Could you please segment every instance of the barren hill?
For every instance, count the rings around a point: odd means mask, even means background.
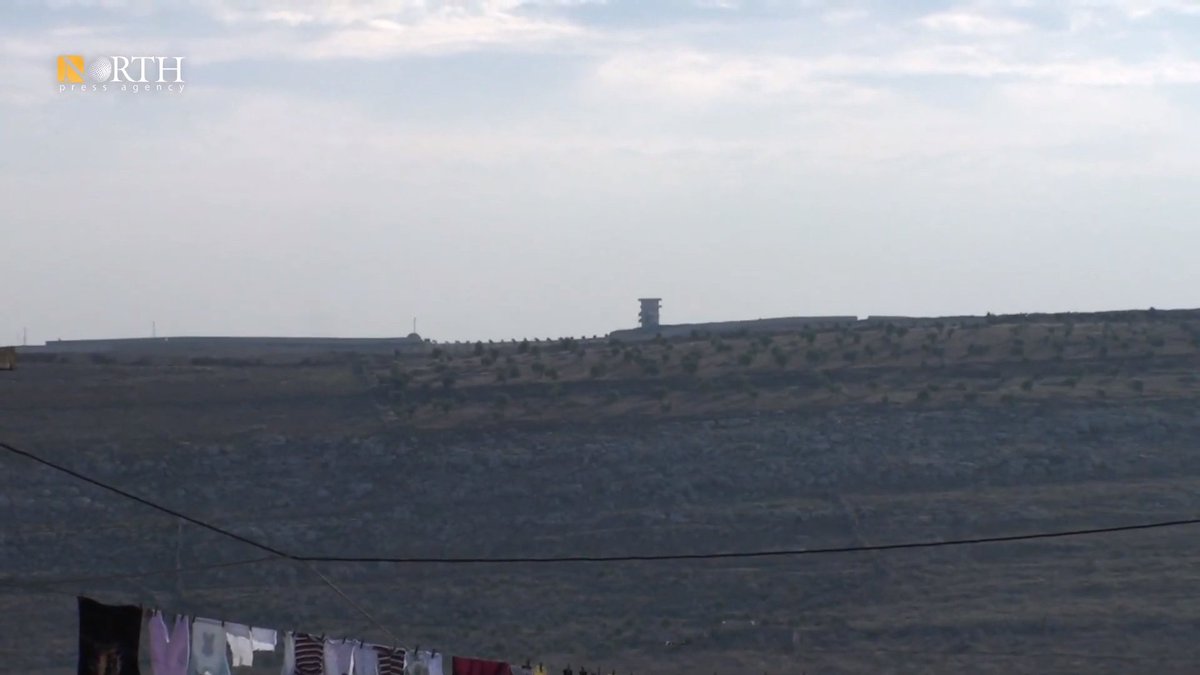
[[[277,546],[308,554],[471,556],[694,552],[854,545],[1076,528],[1193,516],[1200,511],[1197,396],[1200,324],[1188,315],[1142,314],[998,319],[978,325],[875,326],[764,336],[704,336],[636,342],[555,341],[434,346],[417,354],[246,354],[235,357],[136,355],[24,355],[17,371],[0,373],[0,438]],[[1188,593],[1195,588],[1196,531],[1185,528],[1110,536],[908,552],[713,562],[476,567],[329,565],[324,570],[404,641],[458,653],[632,672],[1189,673],[1200,656],[1191,638],[1200,619]],[[0,653],[22,673],[69,673],[74,639],[69,593],[83,590],[105,600],[137,601],[237,620],[389,641],[302,568],[282,563],[122,580],[95,577],[254,557],[257,552],[185,526],[8,456],[0,461],[0,570],[24,582],[40,578],[68,595],[42,594],[0,583]],[[26,653],[22,634],[53,635],[48,653]]]

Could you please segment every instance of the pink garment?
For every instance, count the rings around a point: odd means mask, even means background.
[[[186,616],[175,616],[174,626],[169,632],[161,612],[155,610],[149,622],[149,646],[152,674],[157,675],[188,675],[188,670],[190,651],[190,640],[188,620]]]

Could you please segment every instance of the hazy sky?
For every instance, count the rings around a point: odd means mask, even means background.
[[[934,314],[1200,306],[1200,3],[1189,0],[1029,0],[824,2],[820,0],[579,0],[160,2],[9,0],[0,5],[0,284],[0,343],[64,338],[148,335],[154,320],[161,335],[400,335],[417,315],[420,333],[439,340],[599,334],[636,323],[637,296],[662,296],[664,322],[817,314]],[[185,56],[186,90],[179,94],[58,93],[58,54]]]

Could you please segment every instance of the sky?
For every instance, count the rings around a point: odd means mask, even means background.
[[[807,315],[932,314],[1200,307],[1200,0],[485,0],[261,0],[8,0],[0,5],[0,287],[0,344],[100,336],[201,335],[397,336],[412,330],[441,341],[601,334],[636,325],[639,296],[663,297],[663,323]],[[184,56],[184,92],[60,92],[57,56]]]

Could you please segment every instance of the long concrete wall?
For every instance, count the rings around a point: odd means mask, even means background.
[[[634,340],[652,338],[660,334],[664,337],[685,337],[694,334],[730,334],[744,331],[752,333],[784,332],[817,328],[825,328],[855,324],[858,320],[857,316],[817,316],[813,317],[790,317],[734,321],[663,325],[650,329],[632,329],[615,331],[609,334],[609,338]]]
[[[388,352],[423,348],[427,344],[419,338],[337,338],[315,337],[190,337],[59,340],[47,342],[44,346],[22,347],[21,351],[36,353],[111,353],[134,352],[141,354],[257,354],[287,352],[338,351],[369,352]]]

